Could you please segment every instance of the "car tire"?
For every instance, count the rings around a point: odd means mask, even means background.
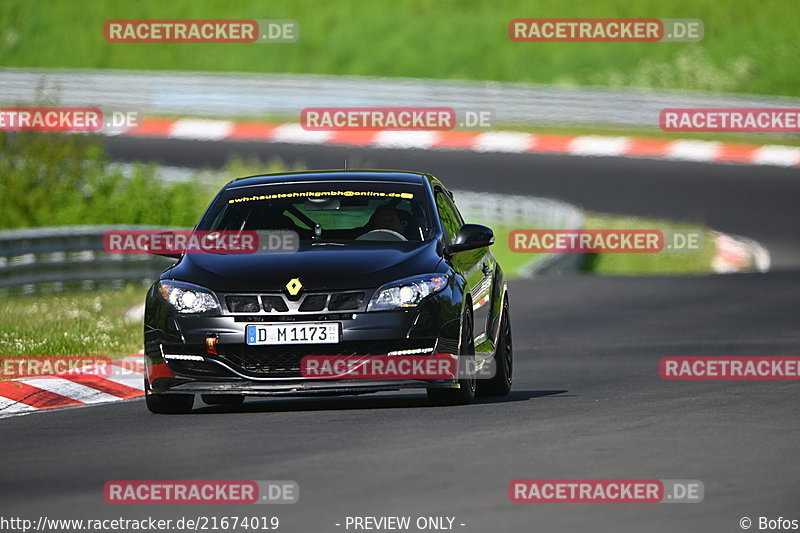
[[[468,302],[461,321],[461,339],[459,343],[459,375],[466,372],[466,377],[458,379],[459,389],[427,389],[428,400],[435,405],[465,405],[474,402],[476,387],[476,381],[474,359],[475,350],[473,332],[473,324],[471,308]]]
[[[201,398],[203,402],[209,405],[238,406],[242,404],[245,398],[243,395],[229,394],[201,394]]]
[[[513,365],[513,349],[509,306],[507,301],[505,301],[502,309],[498,340],[494,359],[492,363],[495,369],[495,374],[492,378],[485,380],[480,380],[478,386],[478,391],[479,396],[503,396],[508,395],[512,387]]]

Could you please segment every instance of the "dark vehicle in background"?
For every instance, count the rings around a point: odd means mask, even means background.
[[[208,404],[237,405],[247,396],[346,395],[405,389],[425,389],[433,404],[467,404],[478,394],[506,395],[512,384],[512,349],[508,294],[504,275],[488,247],[495,241],[491,228],[464,223],[448,189],[429,174],[397,171],[316,171],[247,177],[229,182],[218,194],[194,230],[201,231],[288,231],[297,236],[297,251],[282,253],[231,254],[227,253],[182,254],[148,291],[144,325],[147,407],[155,413],[184,413],[191,410],[196,393]],[[399,357],[454,354],[459,372],[450,379],[312,379],[300,373],[301,358],[311,355]]]

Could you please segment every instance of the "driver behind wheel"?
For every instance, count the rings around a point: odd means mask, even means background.
[[[382,205],[377,208],[373,214],[368,225],[368,229],[372,231],[377,230],[390,230],[398,233],[404,236],[405,228],[400,215],[397,209],[389,205]]]

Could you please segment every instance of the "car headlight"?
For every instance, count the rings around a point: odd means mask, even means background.
[[[203,288],[189,283],[176,281],[165,281],[159,281],[158,291],[160,295],[174,307],[180,314],[193,314],[206,313],[214,311],[221,311],[216,298],[212,292]]]
[[[444,289],[447,284],[447,277],[441,274],[427,274],[401,280],[387,284],[378,289],[372,297],[368,306],[367,311],[378,311],[402,308],[416,307],[423,299]]]

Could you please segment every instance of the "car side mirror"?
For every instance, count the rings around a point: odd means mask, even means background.
[[[147,253],[179,260],[182,256],[182,250],[162,249],[157,248],[153,249],[148,246],[147,249]],[[164,231],[155,234],[153,237],[163,242],[175,242],[176,238],[176,233],[173,231]]]
[[[459,230],[453,242],[447,248],[448,253],[453,253],[491,246],[494,242],[494,235],[492,229],[483,225],[471,224],[464,224]]]

